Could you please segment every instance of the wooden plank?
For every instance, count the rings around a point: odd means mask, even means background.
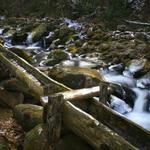
[[[108,89],[109,83],[108,82],[100,81],[99,87],[100,85],[100,90],[99,101],[106,105],[107,105],[107,103],[110,97],[110,94]]]
[[[138,26],[136,25],[145,26],[150,26],[150,23],[143,22],[135,21],[125,20],[125,22],[129,24],[135,25]]]
[[[126,118],[122,115],[117,112],[114,111],[108,107],[103,104],[96,101],[97,100],[92,100],[94,101],[91,101],[91,105],[89,109],[89,113],[92,115],[101,122],[123,137],[132,144],[142,150],[149,150],[150,146],[150,131],[147,130],[143,128],[137,124],[133,122]]]
[[[63,104],[64,100],[63,102],[63,95],[58,94],[56,95],[49,96],[49,100],[47,110],[47,115],[46,119],[47,117],[48,131],[48,138],[49,144],[53,145],[55,148],[55,144],[59,141],[60,137],[62,122],[62,118]]]
[[[33,90],[35,94],[39,95],[37,96],[43,95],[43,88],[40,84],[39,86],[40,82],[39,84],[36,80],[33,79],[31,75],[30,75],[25,71],[21,68],[19,67],[14,63],[13,63],[9,60],[2,54],[0,52],[0,61],[5,64],[12,73],[14,74],[21,80],[27,84],[29,88]]]
[[[44,95],[52,94],[58,92],[66,91],[67,90],[71,90],[71,89],[64,85],[59,83],[56,81],[52,79],[40,71],[38,69],[34,67],[26,61],[18,56],[12,52],[5,48],[0,44],[0,48],[1,56],[2,59],[0,61],[7,64],[7,66],[10,70],[11,71],[18,77],[29,85],[30,88],[36,93],[41,96]],[[39,81],[41,83],[41,87],[38,87],[38,85],[34,84],[33,83],[33,79],[31,82],[31,77],[29,79],[28,77],[32,75],[37,81]],[[25,70],[24,73],[20,73],[23,71],[18,71],[18,70],[22,70],[19,67],[19,66],[23,68]],[[12,60],[16,63],[18,64],[18,69],[17,66],[12,62],[11,62]],[[26,79],[26,80],[23,80],[25,75]],[[17,71],[15,70],[17,69]],[[28,80],[27,79],[28,78]]]
[[[69,101],[73,102],[74,101],[83,100],[89,98],[91,98],[95,96],[99,96],[99,86],[95,86],[97,87],[87,88],[86,88],[78,90],[67,91],[60,94],[63,94],[64,98],[65,101]]]
[[[75,134],[79,135],[80,137],[86,141],[91,145],[97,150],[99,150],[104,147],[108,149],[115,150],[120,150],[124,149],[131,150],[136,150],[137,148],[133,146],[125,140],[120,136],[101,123],[90,115],[86,113],[80,109],[76,107],[72,104],[70,102],[66,101],[64,104],[63,113],[63,121],[68,128],[72,130]]]

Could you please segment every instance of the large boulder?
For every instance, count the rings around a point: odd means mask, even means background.
[[[133,59],[130,64],[128,68],[129,68],[129,70],[134,76],[135,77],[140,77],[145,74],[145,73],[149,71],[150,67],[150,62],[146,59]]]
[[[42,123],[43,119],[42,120],[43,112],[43,107],[35,105],[29,104],[19,104],[21,105],[17,105],[14,109],[14,115],[19,124],[23,127],[25,131],[28,131],[35,127],[37,125],[41,123]]]
[[[43,23],[34,28],[30,34],[28,35],[27,39],[27,43],[30,44],[32,43],[29,43],[33,41],[34,42],[39,41],[42,37],[47,31],[47,27],[46,24]]]
[[[24,143],[23,149],[26,150],[51,150],[51,149],[48,143],[47,136],[48,131],[47,130],[47,126],[43,124],[40,124],[38,125],[26,134],[25,138]]]
[[[56,50],[52,50],[48,56],[48,60],[49,59],[46,64],[47,65],[48,65],[52,66],[61,62],[61,61],[70,59],[70,57],[69,53],[66,52],[60,49],[54,49]]]
[[[16,78],[10,78],[12,79],[4,80],[0,83],[0,86],[7,90],[12,92],[16,92],[23,93],[24,97],[24,102],[27,103],[35,104],[39,104],[39,99],[37,99],[37,96],[32,92],[31,91],[28,86],[18,79]]]
[[[91,148],[91,146],[86,143],[80,138],[74,134],[69,133],[68,135],[64,135],[57,145],[56,148],[56,150],[93,150],[93,148]]]
[[[78,89],[82,88],[95,86],[99,85],[99,80],[103,80],[103,77],[95,70],[90,69],[88,68],[72,67],[63,67],[59,66],[57,67],[53,67],[53,68],[49,70],[49,76],[53,78],[59,82],[60,82],[68,86],[69,87],[74,89]]]
[[[0,105],[5,106],[12,108],[13,108],[17,105],[23,103],[24,99],[24,97],[22,93],[15,92],[11,92],[3,89],[0,89]]]

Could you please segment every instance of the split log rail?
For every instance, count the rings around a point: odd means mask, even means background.
[[[105,148],[105,149],[118,150],[134,150],[138,149],[145,150],[150,150],[150,132],[142,127],[127,119],[107,106],[107,102],[110,95],[108,88],[108,84],[104,81],[100,82],[100,86],[89,88],[77,90],[73,90],[62,84],[61,84],[47,76],[36,68],[31,65],[27,62],[12,52],[0,45],[0,62],[4,64],[10,71],[12,73],[28,86],[29,89],[39,97],[48,97],[48,101],[44,101],[43,102],[41,98],[41,104],[45,107],[43,117],[48,126],[48,137],[49,143],[55,147],[55,143],[59,140],[61,132],[62,125],[64,125],[69,128],[69,129],[88,143],[95,149],[98,150]],[[75,103],[79,104],[83,102],[86,106],[84,110]],[[94,99],[95,96],[99,97],[99,100]]]

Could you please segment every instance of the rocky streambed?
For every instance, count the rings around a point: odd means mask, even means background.
[[[126,24],[122,24],[113,29],[102,22],[93,21],[89,22],[85,19],[80,19],[76,22],[66,18],[60,19],[45,18],[41,19],[27,18],[7,18],[0,21],[0,43],[39,69],[47,75],[73,89],[77,89],[99,85],[100,80],[111,82],[110,83],[114,90],[114,91],[107,105],[125,117],[137,123],[149,131],[150,129],[150,65],[150,28],[146,26],[129,26]],[[0,64],[0,88],[0,114],[5,116],[3,112],[7,115],[5,121],[1,118],[4,125],[0,125],[2,131],[0,131],[0,141],[4,143],[1,147],[4,149],[12,147],[15,149],[20,149],[24,148],[25,150],[36,149],[50,149],[47,142],[44,137],[47,136],[45,132],[47,128],[42,124],[42,113],[43,109],[39,102],[24,84],[12,75],[3,64]],[[74,134],[70,133],[65,136],[62,139],[59,146],[65,150],[71,146],[67,147],[67,143],[70,139],[74,139],[79,143],[79,147],[72,147],[75,149],[92,149],[74,135]],[[10,138],[7,134],[13,132],[11,139],[16,139],[11,142]],[[7,125],[10,130],[9,131],[2,127]],[[7,123],[7,118],[11,125],[11,127]],[[19,129],[19,135],[15,128]],[[12,123],[10,122],[15,122],[14,128]],[[24,132],[26,133],[24,138]]]

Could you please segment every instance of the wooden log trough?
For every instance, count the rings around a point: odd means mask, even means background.
[[[85,89],[73,90],[62,84],[50,78],[40,71],[12,52],[0,45],[0,62],[7,66],[10,71],[26,84],[36,94],[40,97],[47,96],[49,101],[40,101],[44,108],[43,116],[44,120],[48,126],[48,140],[51,145],[55,148],[55,144],[60,138],[61,131],[62,125],[64,125],[81,138],[91,145],[94,149],[98,150],[102,149],[121,150],[134,150],[138,149],[145,150],[150,150],[150,132],[142,127],[127,119],[123,116],[113,110],[106,105],[107,100],[111,93],[109,93],[108,88],[108,84],[100,81],[100,86]],[[78,107],[78,104],[84,104],[85,106]],[[94,97],[99,96],[99,102]]]

